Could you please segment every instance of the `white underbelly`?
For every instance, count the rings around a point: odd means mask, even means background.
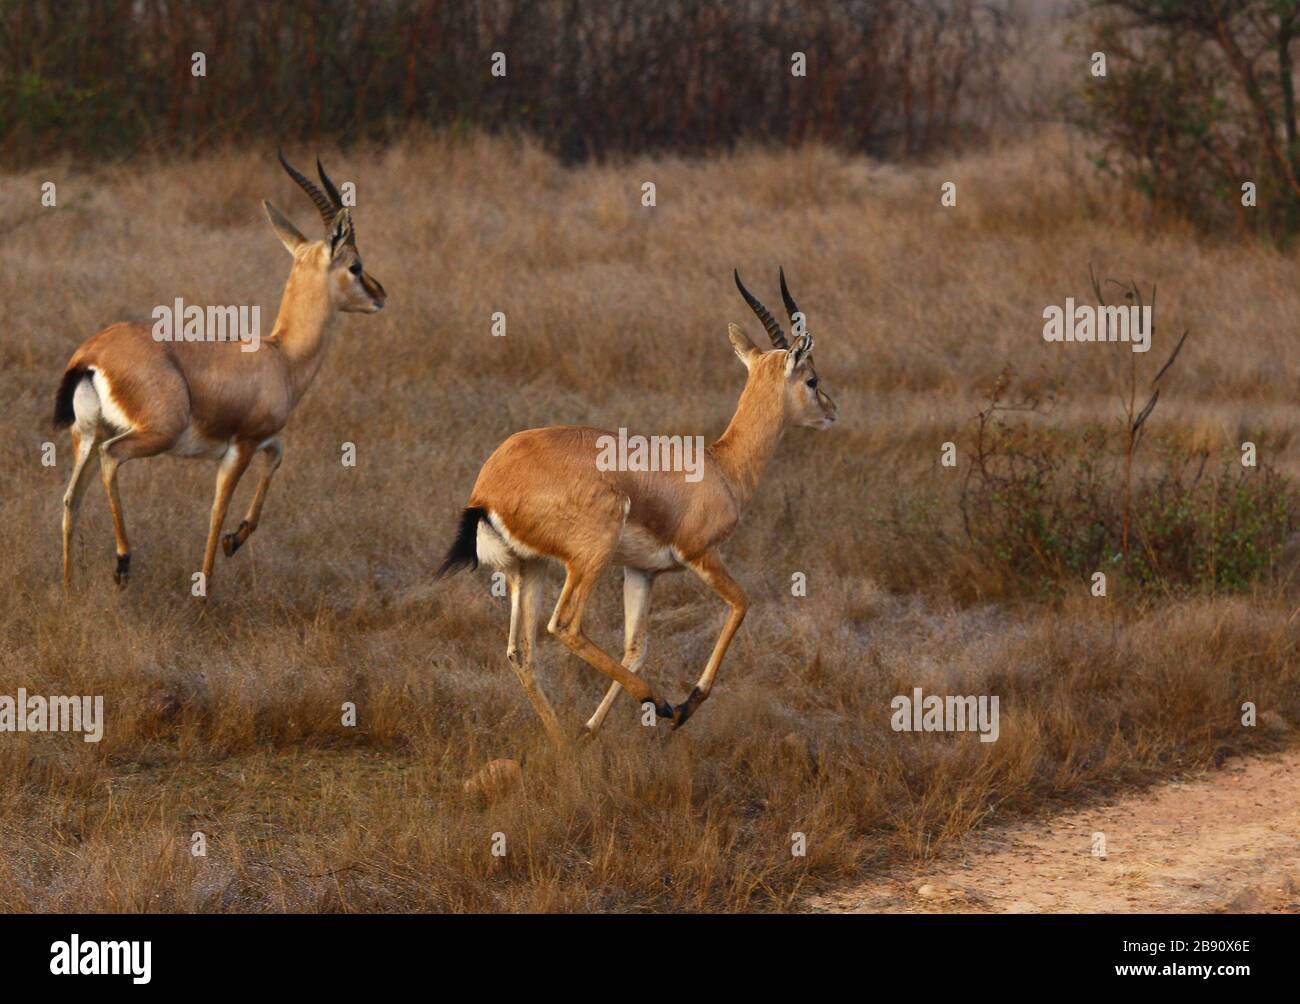
[[[635,524],[625,524],[618,542],[613,559],[614,563],[649,571],[665,571],[680,567],[681,563],[672,547],[663,544],[648,531]]]
[[[187,427],[168,453],[179,457],[209,459],[220,459],[225,455],[231,444],[231,440],[213,440],[202,437],[192,425]]]
[[[668,571],[684,567],[675,549],[662,543],[643,527],[635,524],[624,524],[610,564],[628,566],[647,571]],[[476,551],[479,562],[491,568],[508,569],[524,561],[536,559],[544,556],[540,552],[524,544],[509,532],[495,512],[489,511],[487,520],[479,522],[476,532]]]

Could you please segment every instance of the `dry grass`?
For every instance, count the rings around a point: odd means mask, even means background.
[[[814,148],[564,170],[534,148],[501,140],[416,138],[389,150],[325,157],[337,179],[358,181],[360,250],[392,296],[381,316],[345,319],[333,355],[287,431],[287,454],[259,532],[236,558],[220,563],[206,610],[188,598],[210,504],[213,467],[169,459],[126,465],[121,484],[136,557],[129,591],[112,589],[112,534],[98,484],[83,509],[74,596],[64,601],[57,586],[59,501],[68,471],[39,465],[58,373],[77,342],[113,319],[145,318],[155,302],[256,302],[273,312],[288,263],[256,206],[265,195],[306,225],[313,217],[265,152],[84,174],[58,166],[0,180],[0,210],[15,225],[0,247],[0,292],[7,309],[2,353],[5,559],[0,691],[105,694],[109,723],[98,746],[74,736],[0,736],[0,910],[741,910],[791,907],[802,893],[894,860],[925,856],[984,822],[1162,776],[1270,740],[1238,723],[1242,700],[1300,721],[1300,622],[1279,590],[1140,606],[1079,594],[1058,603],[970,601],[999,590],[964,552],[922,547],[895,529],[909,514],[953,521],[957,472],[938,466],[939,444],[960,435],[997,372],[1010,361],[1029,380],[1061,379],[1071,396],[1052,418],[1067,436],[1118,412],[1112,388],[1125,348],[1047,345],[1040,336],[1042,307],[1087,294],[1088,268],[1160,283],[1163,332],[1195,331],[1151,425],[1172,442],[1220,448],[1252,438],[1281,470],[1297,473],[1294,325],[1300,302],[1292,258],[1264,249],[1200,243],[1178,228],[1142,220],[1131,206],[1081,173],[1063,137],[906,173]],[[757,330],[729,282],[733,265],[770,302],[780,262],[818,334],[818,365],[841,409],[830,433],[791,432],[728,554],[755,602],[710,702],[681,734],[641,728],[624,698],[599,741],[569,762],[553,755],[504,658],[507,609],[480,574],[435,584],[431,575],[480,462],[518,427],[577,421],[658,433],[721,431],[744,379],[724,334],[730,319]],[[673,700],[686,695],[722,622],[721,604],[683,576],[657,586],[647,670]],[[892,733],[888,700],[918,685],[932,692],[1000,694],[1001,739]],[[577,727],[604,691],[593,670],[544,641],[543,680],[563,718]],[[488,806],[465,796],[460,783],[489,758],[522,759],[524,788]],[[589,620],[597,640],[614,648],[621,635],[617,576],[609,575]],[[36,211],[41,180],[58,182],[61,209]],[[958,209],[939,208],[941,181],[958,182]],[[638,205],[643,180],[658,183],[658,208]],[[360,727],[339,726],[342,702],[358,703]],[[508,337],[490,337],[491,311],[508,313]],[[187,853],[194,830],[211,841],[205,860]],[[808,574],[808,597],[789,596],[792,572]],[[358,467],[338,463],[342,442],[357,444]],[[790,855],[794,831],[807,834],[807,857]],[[490,855],[498,831],[509,853]]]

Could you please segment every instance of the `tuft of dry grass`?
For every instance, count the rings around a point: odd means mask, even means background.
[[[1151,425],[1188,450],[1257,442],[1280,471],[1297,474],[1297,357],[1289,324],[1300,306],[1291,258],[1266,249],[1206,244],[1182,228],[1137,219],[1121,197],[1071,169],[1069,138],[1048,135],[1026,144],[904,172],[816,147],[693,160],[651,159],[566,170],[533,145],[496,138],[414,136],[398,146],[324,158],[336,180],[357,182],[359,247],[391,296],[382,315],[344,319],[330,359],[286,431],[286,455],[258,534],[217,572],[206,608],[190,600],[213,484],[212,466],[167,459],[125,465],[120,479],[135,558],[129,590],[112,589],[112,534],[97,483],[82,510],[73,596],[58,589],[58,525],[68,447],[47,425],[60,369],[77,342],[112,320],[146,318],[155,302],[259,303],[272,315],[288,264],[256,204],[267,196],[305,225],[314,215],[264,151],[95,171],[57,165],[0,179],[0,210],[17,224],[0,245],[0,284],[9,335],[2,341],[5,599],[0,611],[0,693],[105,694],[108,722],[99,745],[60,735],[0,735],[0,910],[748,910],[793,908],[804,893],[901,859],[924,858],[983,824],[1161,777],[1280,739],[1239,724],[1243,701],[1300,722],[1300,619],[1281,588],[1138,605],[1117,596],[993,603],[999,571],[897,527],[929,520],[951,527],[960,471],[939,466],[940,444],[956,439],[1005,365],[1069,391],[1052,422],[1068,437],[1115,413],[1110,380],[1124,346],[1049,345],[1040,337],[1043,306],[1088,296],[1086,264],[1159,282],[1162,332],[1196,329]],[[480,462],[515,429],[570,421],[665,434],[721,432],[744,379],[725,337],[728,320],[757,329],[729,282],[733,266],[770,302],[781,263],[818,337],[818,368],[841,409],[833,432],[791,431],[727,553],[754,602],[709,703],[680,734],[640,727],[630,701],[617,706],[600,740],[568,759],[550,749],[504,657],[507,605],[480,574],[434,584],[432,574]],[[657,585],[647,671],[671,698],[684,695],[707,657],[723,611],[697,584],[677,576]],[[889,700],[918,686],[932,693],[1000,695],[1001,738],[892,732]],[[543,685],[575,731],[605,689],[593,671],[544,639]],[[520,761],[523,782],[494,800],[467,798],[462,782],[496,757]],[[588,620],[597,641],[615,649],[621,636],[618,576],[608,575]],[[25,215],[46,179],[58,181],[60,209]],[[940,208],[942,181],[958,181],[958,208]],[[639,205],[644,180],[656,181],[658,207]],[[60,464],[40,465],[44,441],[58,442]],[[356,702],[359,726],[340,725],[342,703]],[[491,313],[507,314],[507,337],[491,337]],[[356,443],[358,466],[340,465],[342,443]],[[793,572],[807,574],[808,596],[791,596]],[[207,857],[189,854],[193,833],[206,835]],[[791,855],[792,833],[806,834],[807,856]]]

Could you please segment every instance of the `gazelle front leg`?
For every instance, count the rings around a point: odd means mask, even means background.
[[[256,448],[252,443],[236,442],[227,449],[219,466],[216,487],[202,569],[204,585],[210,585],[218,541],[230,501],[241,477],[248,465]]]
[[[624,572],[625,649],[622,665],[632,673],[637,673],[643,664],[646,656],[646,640],[648,629],[648,615],[654,574],[626,565]],[[613,703],[623,688],[617,681],[610,685],[601,703],[584,727],[593,735],[602,725]]]
[[[734,635],[743,621],[749,603],[744,590],[728,573],[718,552],[713,549],[688,566],[726,601],[730,608],[730,612],[703,673],[685,702],[674,709],[672,729],[680,728],[708,696],[722,660]]]
[[[278,469],[283,459],[283,445],[277,437],[263,443],[258,449],[266,454],[266,464],[247,513],[237,530],[222,537],[222,550],[227,557],[233,556],[258,526],[262,509],[272,477]]]

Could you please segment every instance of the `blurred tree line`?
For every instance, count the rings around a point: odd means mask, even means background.
[[[982,140],[1004,110],[999,76],[1014,24],[1000,0],[337,0],[188,2],[169,0],[0,0],[0,151],[11,164],[42,160],[61,153],[122,156],[143,148],[188,153],[232,140],[387,139],[413,125],[529,131],[567,161],[648,151],[701,152],[745,141],[791,143],[814,138],[878,156],[914,156]],[[496,51],[505,55],[505,77],[491,74]],[[806,76],[795,76],[797,51],[806,58]],[[194,53],[203,53],[205,75],[195,76]]]

